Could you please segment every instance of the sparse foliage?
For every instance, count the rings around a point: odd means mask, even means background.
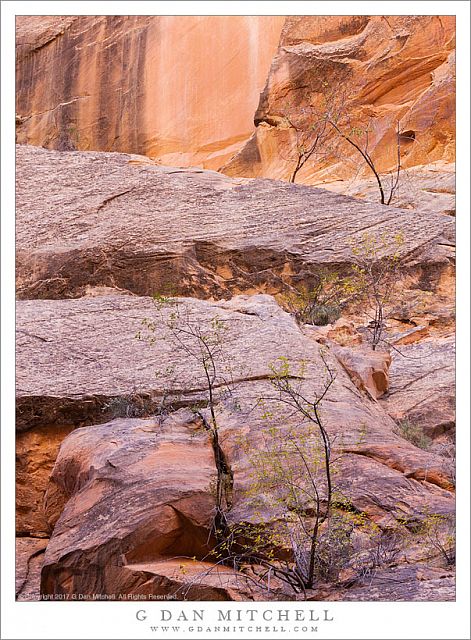
[[[245,497],[251,507],[252,515],[248,521],[229,524],[227,518],[223,536],[210,554],[216,561],[231,566],[260,587],[270,590],[272,581],[277,581],[296,594],[303,594],[319,580],[335,579],[349,557],[351,526],[338,515],[331,514],[334,495],[331,462],[331,443],[321,415],[321,405],[336,377],[323,355],[325,368],[325,381],[307,398],[303,385],[305,378],[305,363],[301,363],[299,370],[293,371],[288,359],[281,356],[270,368],[271,394],[258,399],[257,406],[268,426],[261,434],[262,440],[256,443],[240,442],[252,470]]]
[[[396,126],[396,167],[387,177],[381,174],[376,163],[373,159],[369,150],[370,142],[370,134],[374,127],[374,124],[371,118],[365,126],[352,126],[349,122],[342,124],[339,116],[335,118],[329,117],[328,122],[338,136],[356,150],[373,174],[378,186],[380,197],[380,203],[384,205],[390,205],[392,201],[393,197],[399,186],[401,171],[401,141],[404,137],[402,133],[399,120]]]
[[[425,450],[429,448],[432,440],[426,435],[421,427],[407,419],[397,421],[396,433],[418,447]]]
[[[404,541],[400,526],[395,531],[384,531],[356,508],[334,484],[335,470],[332,441],[326,426],[323,405],[335,381],[335,375],[323,351],[324,374],[313,387],[306,385],[308,363],[302,361],[295,369],[287,357],[281,357],[268,367],[269,391],[256,399],[253,409],[266,424],[254,442],[240,439],[240,446],[249,469],[244,498],[248,507],[247,516],[231,518],[233,507],[233,472],[220,443],[219,403],[233,392],[233,380],[226,366],[226,324],[217,316],[204,322],[179,300],[156,297],[157,319],[143,321],[150,343],[160,340],[170,341],[175,352],[195,362],[203,380],[205,405],[193,408],[203,429],[210,437],[217,472],[210,488],[215,504],[211,543],[208,554],[202,560],[210,561],[199,574],[187,578],[184,562],[180,573],[183,581],[177,592],[185,596],[196,582],[217,568],[218,575],[232,575],[280,597],[307,597],[307,592],[320,582],[337,582],[345,569],[354,580],[373,577],[378,568],[390,565],[396,561]],[[449,565],[453,561],[452,535],[448,521],[434,515],[426,518],[419,526],[425,546],[437,550]],[[359,434],[359,442],[366,436],[363,427]],[[172,368],[173,385],[176,373]]]
[[[381,204],[390,205],[399,188],[402,172],[401,152],[403,143],[415,142],[415,131],[404,130],[399,119],[396,124],[394,148],[395,167],[386,173],[381,172],[371,149],[371,138],[377,138],[376,122],[373,117],[353,121],[351,114],[347,110],[348,98],[344,91],[332,91],[327,81],[323,81],[320,91],[310,93],[302,106],[289,102],[281,115],[281,126],[288,126],[293,133],[289,154],[286,159],[294,164],[288,181],[295,182],[297,174],[312,157],[320,161],[335,157],[342,162],[350,162],[345,146],[351,147],[374,176],[379,192]]]
[[[320,534],[318,539],[314,567],[316,578],[326,581],[335,583],[339,578],[340,573],[344,569],[351,563],[354,550],[352,539],[352,534],[356,525],[350,516],[340,512],[331,514],[327,521],[326,525]]]
[[[206,408],[196,405],[192,408],[201,421],[202,426],[209,436],[213,450],[216,469],[216,475],[213,492],[215,499],[215,511],[213,525],[213,532],[217,540],[222,541],[227,526],[226,513],[232,505],[233,474],[220,444],[219,427],[217,415],[217,407],[222,396],[230,393],[232,381],[230,369],[224,348],[225,342],[224,336],[226,329],[224,321],[216,315],[208,321],[203,323],[187,304],[181,303],[178,299],[155,295],[154,300],[157,316],[156,320],[144,319],[142,324],[148,331],[147,338],[152,345],[158,339],[167,341],[178,354],[193,361],[203,376],[203,388],[202,392],[205,397]]]
[[[435,453],[441,456],[444,460],[445,464],[445,468],[449,475],[451,479],[454,486],[456,486],[456,445],[454,441],[449,441],[447,442],[443,442],[433,447]]]
[[[322,326],[333,322],[339,318],[343,307],[352,293],[350,279],[341,276],[334,271],[320,270],[311,276],[309,286],[305,285],[297,288],[291,288],[280,296],[280,302],[285,309],[293,314],[298,323],[311,324]]]
[[[403,236],[399,232],[392,237],[384,233],[377,237],[365,232],[357,244],[352,243],[353,281],[353,287],[357,290],[359,298],[363,298],[366,302],[365,313],[369,319],[368,332],[371,345],[374,351],[384,339],[385,324],[394,305],[401,256],[400,251],[403,244]]]
[[[456,517],[452,514],[446,515],[434,513],[427,514],[421,524],[419,531],[420,535],[423,536],[425,548],[433,555],[438,553],[447,566],[455,564],[456,526]]]
[[[256,513],[269,512],[273,523],[257,528],[257,536],[250,538],[249,547],[238,554],[238,565],[248,553],[252,562],[265,568],[264,579],[272,573],[297,593],[302,593],[313,587],[316,577],[330,565],[329,554],[336,554],[340,548],[338,530],[330,520],[333,489],[331,462],[331,442],[321,416],[321,404],[335,380],[333,371],[324,358],[326,379],[321,389],[308,398],[303,388],[304,364],[294,373],[287,358],[281,357],[271,368],[271,385],[275,394],[260,399],[264,417],[271,425],[263,434],[263,444],[253,451],[248,443],[246,449],[253,471],[248,496]],[[279,405],[284,406],[288,415],[298,417],[300,422],[293,427],[287,426]],[[325,558],[321,561],[320,550]],[[324,532],[320,529],[325,522]]]
[[[284,124],[288,126],[294,134],[290,155],[287,159],[294,164],[289,179],[290,182],[294,183],[299,172],[310,158],[320,154],[325,155],[327,151],[327,143],[329,135],[328,120],[329,110],[321,111],[310,104],[304,106],[296,107],[289,104],[283,115]]]
[[[155,414],[156,407],[150,398],[136,393],[110,397],[102,406],[102,412],[106,414],[111,420],[118,418],[136,418]]]
[[[360,580],[372,580],[379,569],[383,569],[394,565],[399,559],[410,536],[405,528],[400,526],[390,529],[381,529],[378,525],[371,521],[364,520],[364,525],[361,531],[354,541],[354,553],[351,565]]]

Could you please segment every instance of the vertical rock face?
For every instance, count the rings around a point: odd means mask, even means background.
[[[304,108],[321,110],[325,100],[341,102],[342,115],[357,129],[369,128],[369,151],[380,172],[396,166],[396,125],[400,120],[402,166],[407,167],[454,160],[454,102],[455,18],[451,16],[178,16],[25,16],[17,18],[17,141],[60,150],[124,151],[148,155],[166,164],[184,166],[197,164],[240,176],[289,178],[296,158],[296,135],[285,119]],[[356,151],[346,143],[334,153],[315,153],[300,171],[296,181],[313,184],[349,177],[360,168],[370,177]],[[255,113],[256,130],[251,138]]]
[[[441,160],[452,161],[454,157],[454,52],[455,20],[453,16],[294,16],[287,19],[281,35],[280,44],[255,116],[256,132],[238,155],[222,169],[230,175],[259,176],[287,178],[292,171],[296,156],[294,129],[287,124],[286,117],[310,108],[319,113],[326,112],[325,102],[334,103],[334,110],[343,117],[347,129],[369,127],[369,151],[379,170],[387,170],[396,165],[396,123],[400,120],[400,131],[404,134],[401,152],[403,166],[421,165]],[[335,154],[325,155],[326,143],[321,154],[315,153],[299,173],[297,181],[313,184],[327,179],[348,177],[358,171],[361,158],[351,146],[345,145]]]
[[[100,150],[129,151],[159,158],[168,164],[181,165],[201,164],[212,169],[218,167],[231,157],[249,137],[253,129],[253,116],[285,19],[281,16],[25,16],[17,18],[17,141],[60,150]]]

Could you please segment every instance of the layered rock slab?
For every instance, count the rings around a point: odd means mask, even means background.
[[[178,406],[199,407],[204,412],[205,399],[204,371],[190,358],[183,358],[168,341],[159,338],[154,346],[135,338],[144,318],[155,318],[155,307],[150,299],[121,296],[74,300],[18,302],[18,347],[19,429],[41,431],[41,424],[65,423],[77,427],[109,419],[110,400],[122,400],[123,418],[99,425],[81,427],[64,440],[47,493],[45,518],[55,528],[45,557],[43,590],[101,590],[113,593],[136,564],[159,562],[170,553],[202,557],[215,502],[209,487],[216,471],[209,438],[188,409],[159,413],[163,397],[172,392]],[[292,319],[269,296],[241,297],[223,303],[182,300],[193,320],[209,327],[215,316],[228,329],[223,342],[230,359],[235,385],[233,397],[219,397],[217,407],[221,445],[235,475],[229,514],[232,522],[243,522],[256,516],[246,495],[251,483],[251,463],[240,442],[249,442],[256,451],[262,444],[268,421],[256,400],[271,393],[269,364],[286,355],[295,370],[304,366],[308,392],[321,391],[324,368],[319,345],[304,334]],[[394,433],[394,423],[378,404],[358,390],[331,356],[327,355],[337,374],[332,391],[322,404],[326,427],[343,455],[338,464],[338,484],[355,506],[382,526],[391,526],[397,518],[414,519],[426,510],[450,514],[454,505],[451,481],[440,457],[415,448]],[[157,415],[153,418],[130,420],[124,416],[136,397],[148,399],[147,409]],[[196,531],[190,544],[178,518]],[[174,369],[170,380],[165,370]]]
[[[237,180],[204,170],[182,170],[158,166],[141,157],[118,154],[69,152],[61,153],[28,146],[17,146],[17,290],[20,298],[59,298],[80,296],[97,287],[110,287],[142,295],[160,293],[220,298],[239,293],[276,293],[284,289],[287,282],[309,284],[313,273],[321,267],[336,269],[347,268],[352,259],[352,247],[359,246],[365,232],[391,237],[391,251],[397,251],[393,238],[399,233],[405,238],[401,250],[405,269],[413,270],[430,289],[435,288],[443,271],[453,259],[454,221],[448,217],[372,204],[317,189],[268,180]]]
[[[438,161],[425,165],[415,166],[402,172],[397,190],[392,199],[393,206],[405,209],[419,210],[423,212],[438,213],[455,217],[456,213],[455,163]],[[374,177],[359,179],[354,177],[350,180],[328,181],[313,182],[319,186],[340,193],[374,202],[379,202],[379,194],[377,182]]]

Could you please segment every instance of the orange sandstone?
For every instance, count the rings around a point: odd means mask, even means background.
[[[231,157],[253,132],[253,116],[286,17],[278,16],[24,16],[17,18],[17,122],[18,142],[62,150],[94,150],[132,152],[153,157],[166,164],[187,166],[197,164],[210,168],[217,168]]]

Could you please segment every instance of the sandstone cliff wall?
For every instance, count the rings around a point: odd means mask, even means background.
[[[321,115],[327,104],[339,115],[345,131],[369,129],[369,152],[380,171],[395,168],[397,155],[396,126],[400,120],[400,131],[404,134],[401,146],[401,163],[405,167],[455,160],[455,96],[454,71],[455,49],[455,20],[453,16],[294,16],[287,19],[255,117],[256,132],[238,155],[222,169],[226,174],[252,177],[263,176],[286,179],[290,176],[297,156],[295,130],[286,122],[286,117],[298,116],[298,125],[304,108]],[[366,176],[372,175],[354,148],[345,143],[326,154],[326,149],[332,146],[332,136],[319,147],[297,176],[297,182],[316,184],[337,178],[346,179],[359,171]],[[356,140],[363,148],[366,138],[357,132]]]
[[[18,600],[39,599],[39,571],[42,593],[168,595],[182,588],[187,599],[255,600],[265,595],[247,587],[240,575],[220,577],[207,559],[214,502],[209,483],[216,470],[209,437],[190,409],[206,404],[205,376],[198,363],[175,348],[149,294],[170,291],[188,296],[182,303],[207,333],[217,317],[225,324],[224,345],[236,385],[233,394],[218,396],[217,411],[223,450],[234,476],[230,522],[244,522],[253,515],[245,497],[253,475],[249,458],[240,447],[241,438],[261,451],[266,424],[265,408],[252,401],[272,395],[270,363],[288,355],[295,372],[306,363],[306,390],[316,389],[325,373],[324,350],[336,375],[335,386],[321,407],[332,441],[343,447],[336,480],[360,513],[386,530],[401,521],[412,522],[425,511],[449,517],[454,508],[453,461],[439,451],[451,450],[454,426],[453,307],[454,218],[420,209],[413,212],[366,202],[308,186],[270,180],[234,179],[213,171],[157,166],[143,156],[96,152],[60,152],[18,144],[17,153],[17,320],[17,470]],[[302,327],[270,296],[311,280],[320,269],[340,269],[352,262],[352,248],[365,232],[403,235],[401,303],[388,320],[388,343],[401,345],[393,357],[367,348],[364,310],[352,311],[335,325]],[[417,548],[412,546],[406,562],[393,569],[385,566],[372,583],[353,582],[353,589],[334,585],[315,592],[316,599],[333,599],[453,600],[453,571],[417,561]],[[413,420],[433,441],[429,451],[421,450],[399,435],[394,420]],[[157,323],[157,344],[150,344],[144,335],[145,317]],[[299,426],[299,417],[273,408],[284,424]],[[173,559],[176,555],[194,558],[183,574]],[[185,576],[194,576],[195,588],[188,592]],[[398,251],[396,243],[383,248]]]
[[[253,116],[286,18],[277,16],[24,16],[17,18],[17,141],[60,150],[98,150],[135,152],[158,158],[167,164],[188,166],[194,164],[216,169],[232,156],[253,132]]]
[[[396,127],[399,120],[402,138],[401,161],[404,168],[454,160],[455,128],[455,20],[453,16],[190,16],[60,16],[18,17],[17,23],[17,141],[60,150],[88,150],[121,151],[144,154],[166,164],[180,166],[199,165],[232,175],[289,179],[296,161],[296,134],[285,118],[311,108],[321,112],[326,101],[339,103],[346,128],[369,129],[369,151],[379,171],[390,171],[396,163]],[[348,179],[359,171],[367,179],[371,174],[355,150],[345,143],[332,149],[332,138],[322,144],[297,175],[297,182],[316,184]]]

